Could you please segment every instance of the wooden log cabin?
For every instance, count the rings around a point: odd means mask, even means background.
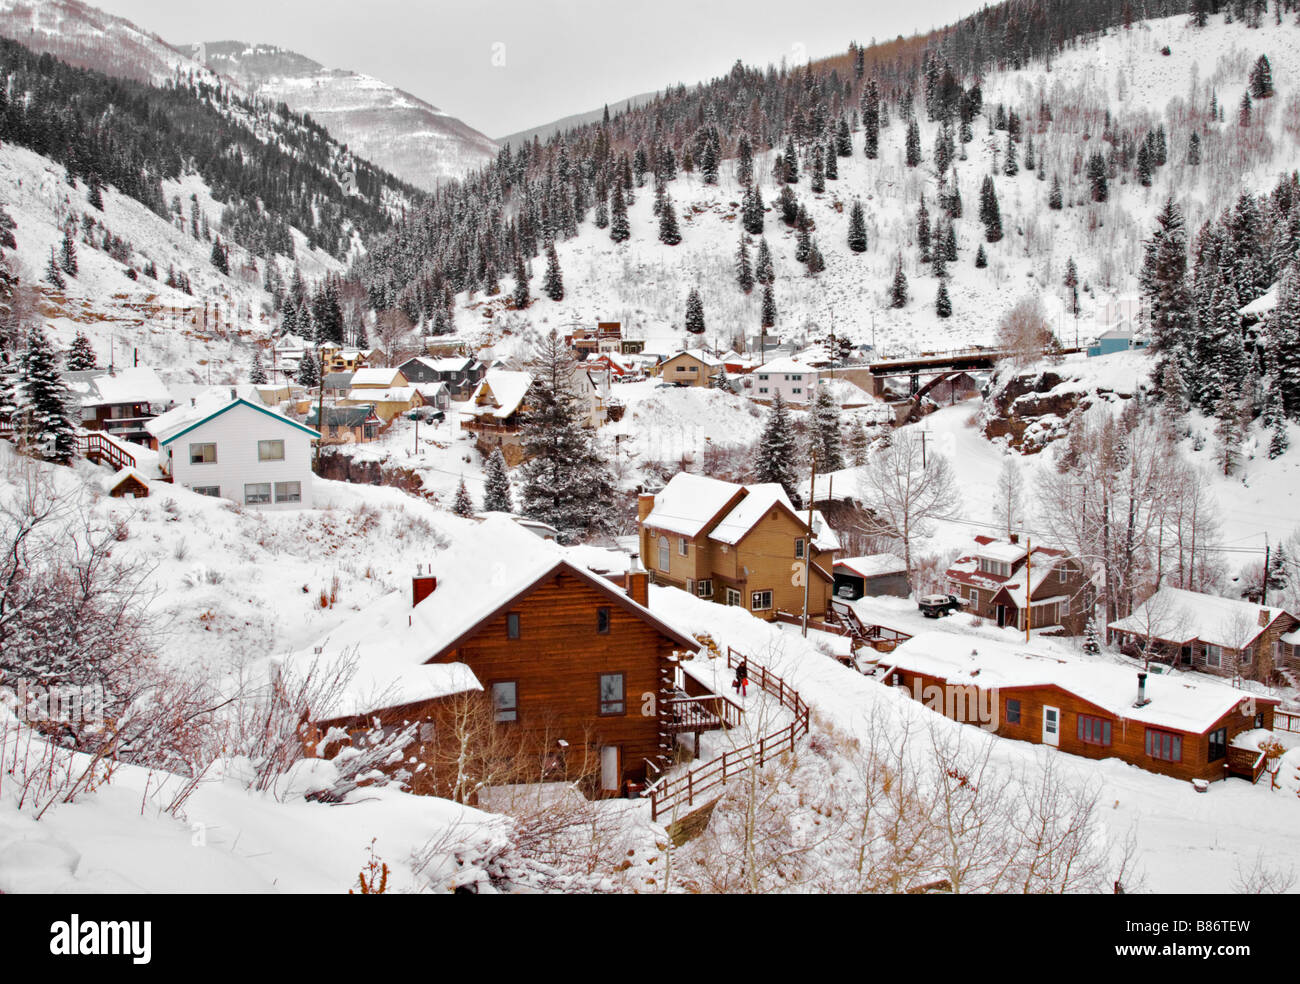
[[[886,661],[885,681],[951,719],[978,726],[1003,737],[1056,747],[1062,751],[1092,759],[1118,758],[1146,770],[1182,779],[1218,780],[1234,775],[1256,780],[1258,756],[1236,754],[1246,733],[1271,730],[1278,700],[1240,690],[1210,679],[1142,673],[1113,664],[1093,662],[964,635],[930,631],[904,642]]]
[[[451,741],[450,698],[477,690],[490,700],[494,725],[518,734],[558,778],[586,766],[602,795],[615,795],[640,787],[672,751],[661,735],[674,732],[669,715],[673,701],[674,654],[698,650],[698,642],[650,612],[646,572],[629,573],[624,588],[568,560],[562,549],[531,534],[506,517],[488,515],[473,538],[439,555],[413,579],[412,594],[394,593],[363,612],[309,650],[282,659],[278,665],[297,669],[353,654],[357,671],[343,693],[312,713],[312,743],[336,726],[353,733],[377,718],[389,728],[414,720],[422,723],[422,745]],[[446,794],[446,776],[424,773],[411,787],[418,792]],[[425,761],[439,757],[426,748]]]

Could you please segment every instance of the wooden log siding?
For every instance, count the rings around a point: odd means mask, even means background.
[[[493,683],[516,682],[518,727],[551,740],[564,739],[575,750],[585,743],[594,748],[609,744],[621,748],[622,780],[645,781],[645,760],[654,760],[658,750],[659,717],[652,701],[646,703],[645,696],[659,693],[659,659],[681,648],[670,638],[575,574],[561,571],[555,578],[538,586],[509,609],[478,626],[474,636],[442,657],[439,662],[462,662],[469,666],[489,694]],[[601,674],[623,673],[624,711],[620,714],[601,714],[599,688]],[[610,609],[609,632],[597,632],[597,608]],[[519,614],[519,639],[507,638],[507,614]]]
[[[1043,706],[1058,708],[1058,749],[1090,759],[1119,758],[1146,770],[1182,779],[1203,778],[1211,781],[1227,777],[1228,757],[1209,759],[1209,734],[1221,728],[1226,732],[1225,743],[1230,746],[1234,735],[1255,728],[1255,718],[1233,707],[1203,732],[1193,733],[1166,726],[1157,726],[1121,717],[1056,686],[1001,688],[997,693],[997,726],[994,732],[1001,737],[1042,744]],[[1147,754],[1146,735],[1148,729],[1178,735],[1182,740],[1180,762],[1169,762]],[[918,683],[923,698],[928,685],[945,689],[947,681],[941,678],[891,667],[885,682],[902,687],[914,697]],[[1111,724],[1111,744],[1106,746],[1079,739],[1079,715],[1100,719]],[[979,719],[957,713],[989,700],[979,687],[968,688],[976,692],[974,700],[946,702],[939,712],[962,723],[980,725]],[[1270,704],[1259,704],[1264,729],[1273,729],[1275,708]],[[1007,700],[1020,701],[1020,721],[1014,724],[1007,719]]]
[[[726,752],[705,764],[682,775],[660,780],[649,790],[653,820],[684,807],[692,807],[696,801],[715,791],[717,797],[729,779],[737,778],[753,765],[762,768],[769,759],[794,749],[797,741],[808,733],[810,714],[808,706],[794,689],[781,678],[728,647],[727,668],[733,669],[745,661],[750,682],[774,697],[795,716],[791,724],[763,736],[756,742]]]

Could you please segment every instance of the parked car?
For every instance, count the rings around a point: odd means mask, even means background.
[[[938,618],[960,610],[966,602],[952,594],[935,594],[923,596],[918,599],[918,607],[923,615],[930,618]]]

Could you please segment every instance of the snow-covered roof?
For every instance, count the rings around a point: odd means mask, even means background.
[[[316,431],[260,404],[236,397],[232,397],[229,392],[210,391],[193,397],[190,404],[183,404],[145,423],[146,430],[156,438],[160,446],[169,443],[190,430],[238,406],[244,406],[266,415],[290,427],[305,431],[313,437],[320,437]]]
[[[415,385],[389,387],[385,389],[377,388],[350,389],[345,398],[349,401],[380,403],[411,403],[418,389]]]
[[[838,551],[841,547],[838,535],[826,520],[820,511],[814,510],[812,514],[813,544],[818,551]]]
[[[817,374],[819,370],[807,364],[792,358],[780,358],[759,366],[754,371],[760,374],[769,373],[788,373]]]
[[[717,525],[710,534],[710,539],[730,545],[738,543],[771,508],[779,504],[794,512],[793,506],[781,485],[777,482],[746,486],[747,494]]]
[[[417,605],[412,606],[409,588],[392,593],[361,612],[305,650],[285,658],[298,667],[329,654],[340,658],[355,653],[358,672],[343,696],[328,709],[312,709],[316,719],[328,719],[480,688],[469,669],[460,664],[423,665],[449,654],[472,630],[559,567],[584,579],[688,648],[697,648],[689,634],[670,625],[627,596],[620,588],[567,557],[566,550],[502,514],[488,514],[479,524],[424,564],[422,572],[436,578],[436,589]]]
[[[705,365],[711,367],[722,366],[721,360],[704,350],[699,348],[695,348],[677,352],[666,361],[685,355],[693,358]]]
[[[690,537],[698,535],[743,487],[739,485],[703,476],[682,472],[673,477],[665,487],[656,495],[654,508],[644,521],[644,525],[657,529]]]
[[[113,474],[102,478],[101,487],[106,491],[110,492],[129,478],[133,478],[141,484],[147,487],[150,483],[140,472],[130,467],[123,467]]]
[[[1278,701],[1247,694],[1206,677],[1190,677],[1184,674],[1148,674],[1144,690],[1149,703],[1137,708],[1137,671],[1120,665],[1035,652],[1020,645],[938,631],[921,633],[900,645],[888,659],[891,666],[936,677],[957,685],[973,685],[985,690],[1056,686],[1124,720],[1201,734],[1249,696],[1256,703]]]
[[[1004,563],[1015,563],[1023,559],[1026,555],[1026,548],[1024,544],[993,540],[995,541],[980,543],[975,552],[976,556]]]
[[[529,372],[493,369],[488,371],[484,379],[476,389],[471,399],[471,406],[467,409],[471,414],[505,418],[517,411],[534,379]],[[485,386],[488,387],[497,405],[476,406]]]
[[[153,369],[146,367],[129,367],[112,369],[97,369],[63,373],[63,378],[82,406],[94,406],[142,403],[166,405],[172,402],[171,394]]]
[[[1260,318],[1270,313],[1277,307],[1279,288],[1279,284],[1275,281],[1264,294],[1240,308],[1237,313],[1243,317],[1253,316]]]
[[[866,578],[906,572],[906,566],[903,560],[891,554],[873,554],[844,558],[836,561],[833,567],[837,570],[842,568],[851,573]]]
[[[356,370],[353,375],[351,382],[353,387],[373,387],[378,388],[404,385],[406,379],[397,368],[378,368],[370,367]]]
[[[1162,587],[1127,617],[1110,623],[1110,629],[1145,636],[1149,632],[1161,641],[1182,644],[1195,640],[1232,649],[1238,649],[1251,643],[1257,635],[1286,613],[1281,608],[1261,606],[1247,601],[1230,599],[1171,587]]]

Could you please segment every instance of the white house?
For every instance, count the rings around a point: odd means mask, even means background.
[[[158,443],[160,469],[176,483],[201,494],[226,498],[245,505],[269,509],[308,508],[312,505],[312,443],[320,433],[268,408],[238,397],[208,394],[149,421],[147,427]]]
[[[753,382],[750,395],[759,400],[770,401],[779,393],[786,403],[809,403],[814,397],[820,374],[816,368],[791,358],[780,358],[760,366],[753,371]]]

